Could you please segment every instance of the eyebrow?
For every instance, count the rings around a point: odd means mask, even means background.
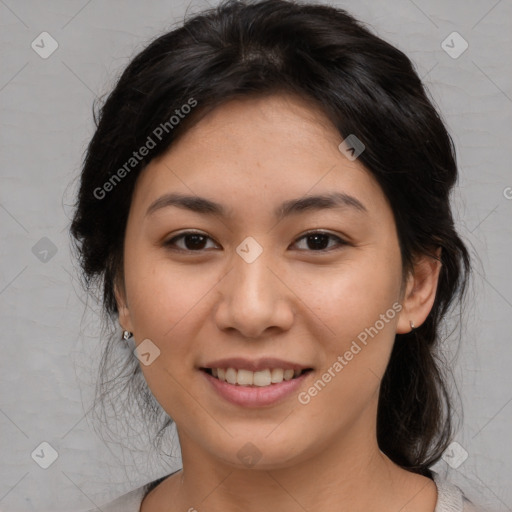
[[[275,209],[274,216],[280,220],[288,216],[308,211],[339,208],[344,209],[348,208],[364,213],[368,213],[367,209],[357,198],[342,192],[334,192],[332,193],[309,196],[304,196],[300,198],[285,201]],[[162,196],[155,200],[148,208],[146,212],[146,217],[160,209],[173,206],[201,214],[226,218],[231,216],[226,207],[209,199],[198,196],[170,193]]]

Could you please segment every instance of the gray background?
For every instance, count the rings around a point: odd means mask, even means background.
[[[180,21],[186,11],[194,12],[208,4],[204,2],[158,1],[28,1],[0,0],[2,52],[0,88],[1,128],[0,259],[1,354],[0,363],[0,511],[76,511],[90,508],[181,466],[179,457],[167,465],[150,460],[144,453],[107,449],[85,417],[95,376],[93,364],[101,343],[96,303],[81,292],[76,266],[70,253],[67,229],[82,156],[93,129],[91,106],[94,98],[109,91],[120,71],[149,40]],[[435,468],[493,510],[512,510],[512,443],[510,438],[512,413],[511,331],[512,327],[512,274],[510,270],[512,194],[511,150],[512,78],[510,70],[511,52],[512,6],[511,0],[415,0],[334,2],[362,19],[381,36],[398,46],[412,59],[442,113],[457,146],[461,184],[454,197],[457,224],[475,259],[475,275],[465,313],[460,351],[450,348],[464,410],[463,426],[454,440],[461,445],[446,457],[456,469],[443,460]],[[45,30],[60,46],[49,58],[42,59],[30,45]],[[449,56],[440,45],[455,30],[470,44],[459,58]],[[47,470],[40,467],[31,456],[35,449],[41,462],[50,452],[38,447],[45,440],[57,451],[58,457]],[[447,40],[456,51],[461,44]],[[462,448],[469,454],[461,464]]]

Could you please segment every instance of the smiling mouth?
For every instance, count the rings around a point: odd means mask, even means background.
[[[242,369],[238,370],[233,368],[200,368],[200,370],[219,380],[236,386],[255,387],[263,387],[270,386],[298,378],[304,374],[312,371],[312,368],[300,370],[285,370],[277,368],[264,370],[256,372]]]

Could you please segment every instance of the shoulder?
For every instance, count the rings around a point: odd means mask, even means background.
[[[154,488],[167,478],[180,470],[178,470],[173,473],[161,477],[129,492],[107,503],[101,504],[96,504],[95,508],[87,510],[86,512],[140,512],[140,507],[145,496]]]
[[[436,507],[434,512],[485,512],[483,509],[479,508],[466,497],[460,488],[439,476],[436,472],[431,471],[435,483],[437,488],[438,496]]]
[[[437,488],[438,495],[436,507],[434,512],[486,512],[477,507],[470,501],[466,498],[460,488],[442,478],[436,473],[432,471],[433,478]],[[147,492],[158,483],[164,479],[162,478],[156,480],[129,492],[106,504],[101,505],[100,511],[105,512],[140,512],[140,507],[143,499]],[[98,507],[87,511],[88,512],[98,512]]]
[[[154,488],[164,480],[179,470],[178,470],[173,473],[166,475],[144,485],[121,496],[110,502],[102,504],[96,504],[95,508],[87,510],[86,512],[140,512],[140,507],[145,496]]]
[[[103,512],[139,512],[141,504],[150,484],[146,484],[119,497],[105,504],[97,504],[97,507],[88,510],[85,512],[97,512],[100,510]]]

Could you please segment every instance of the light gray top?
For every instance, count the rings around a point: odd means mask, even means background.
[[[477,508],[465,497],[460,488],[441,478],[436,472],[432,471],[434,481],[437,487],[438,497],[437,503],[434,512],[485,512]],[[87,512],[127,512],[140,512],[140,507],[145,494],[145,490],[148,484],[146,484],[104,505],[101,505],[101,509],[96,508],[88,510]]]

